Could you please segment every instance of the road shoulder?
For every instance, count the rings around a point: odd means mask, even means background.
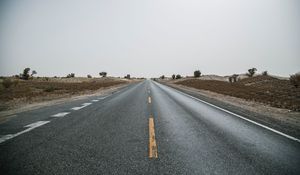
[[[181,85],[171,83],[161,82],[163,84],[176,89],[180,91],[213,104],[220,107],[240,115],[267,126],[293,136],[300,139],[300,112],[294,112],[287,109],[283,109],[279,108],[271,107],[264,104],[252,101],[249,101],[242,99],[213,92],[205,90],[201,90]]]

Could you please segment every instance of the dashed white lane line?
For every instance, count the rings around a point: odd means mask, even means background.
[[[36,128],[46,124],[50,122],[51,121],[37,121],[37,122],[24,126],[25,128],[29,128],[15,134],[9,134],[1,137],[0,139],[0,143],[1,143],[13,138],[25,133],[30,131]]]
[[[81,105],[86,106],[91,105],[93,103],[84,103]]]
[[[15,134],[11,134],[5,135],[1,137],[0,138],[0,143],[1,143],[13,138],[30,131],[36,128],[46,124],[50,122],[51,121],[37,121],[37,122],[24,126],[25,127],[29,129],[27,129],[22,131]],[[71,112],[62,112],[53,115],[50,117],[63,117],[69,114]],[[78,107],[76,107],[70,108],[73,110],[79,110],[83,108],[92,104],[93,103],[83,103],[82,106]],[[92,100],[92,102],[99,102],[97,101],[102,100],[108,97],[109,96],[103,96],[105,97],[100,97],[96,100]],[[120,91],[115,92],[117,93]]]
[[[96,99],[101,100],[102,100],[108,97],[109,96],[104,96],[106,97],[100,97]]]
[[[93,103],[83,103],[82,106],[78,107],[76,107],[70,108],[73,110],[79,110],[83,108],[92,104]]]
[[[53,117],[63,117],[69,114],[71,112],[60,112],[62,113],[57,113],[57,114],[50,116]]]

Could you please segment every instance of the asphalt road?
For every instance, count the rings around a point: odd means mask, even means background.
[[[300,145],[299,141],[271,130],[216,107],[210,105],[165,86],[152,81],[148,80],[126,87],[113,94],[102,96],[97,96],[42,108],[17,114],[8,121],[0,125],[0,174],[115,174],[300,174]]]

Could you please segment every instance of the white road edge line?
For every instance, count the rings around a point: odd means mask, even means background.
[[[46,124],[50,122],[51,121],[38,121],[36,122],[25,126],[23,127],[29,128],[15,134],[9,134],[4,136],[0,138],[0,143],[1,143],[13,138],[25,133],[30,131],[36,128]]]
[[[62,113],[57,113],[57,114],[50,116],[53,117],[63,117],[69,114],[71,112],[60,112]]]
[[[298,139],[294,137],[279,131],[264,125],[249,119],[244,117],[240,115],[227,110],[212,104],[195,97],[180,91],[174,88],[171,88],[182,94],[189,97],[206,104],[223,111],[230,114],[247,121],[261,127],[278,134],[287,138],[295,141],[300,143],[300,139]],[[167,86],[165,87],[169,87],[169,88],[171,87]]]
[[[96,99],[101,100],[102,100],[110,96],[103,96],[105,97],[100,97]]]
[[[83,103],[81,107],[76,107],[70,108],[73,110],[79,110],[83,108],[92,104],[93,103]]]

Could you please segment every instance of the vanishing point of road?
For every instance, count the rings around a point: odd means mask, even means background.
[[[0,125],[0,174],[10,174],[14,175],[21,174],[77,174],[300,174],[300,143],[298,139],[265,126],[196,98],[188,95],[169,87],[150,80],[146,80],[138,83],[129,85],[111,94],[103,96],[93,96],[83,99],[58,104],[20,113]]]

